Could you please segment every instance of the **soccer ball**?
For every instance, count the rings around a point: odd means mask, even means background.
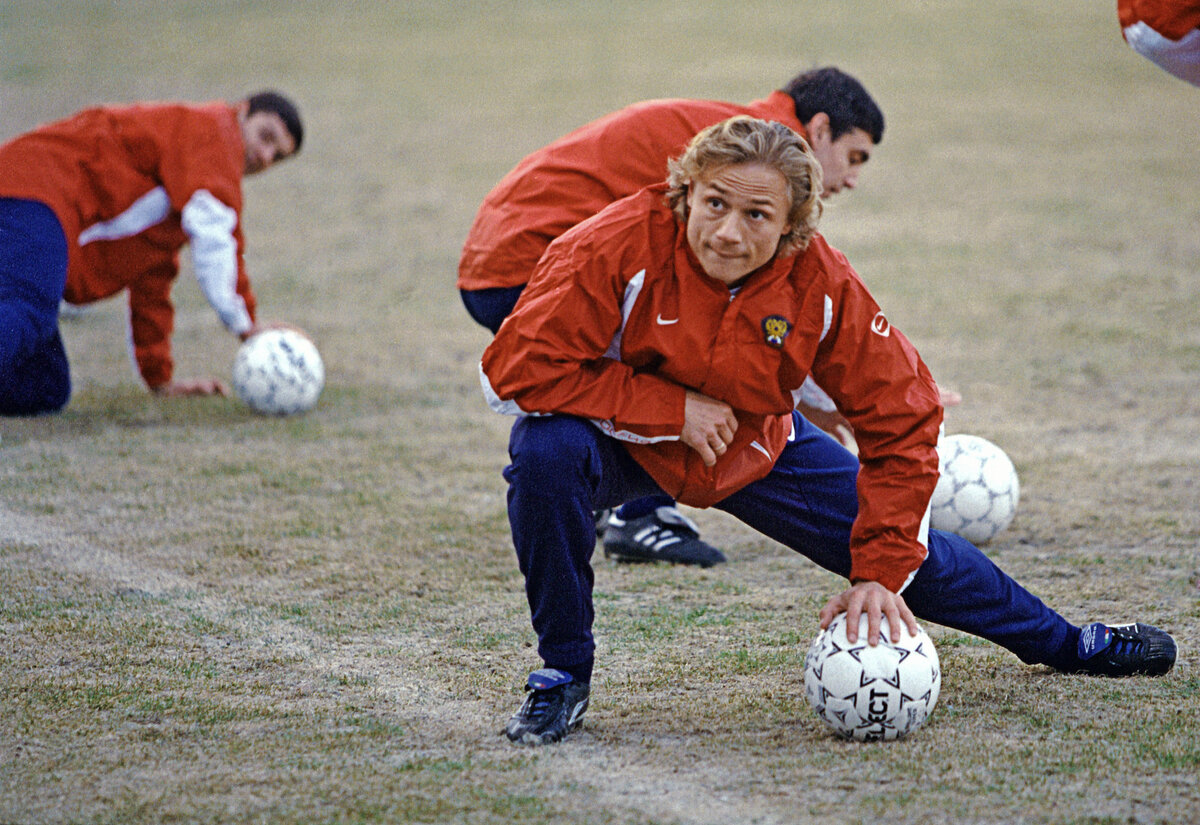
[[[1001,449],[986,439],[977,436],[960,434],[945,437],[939,442],[940,476],[931,500],[931,527],[957,534],[977,544],[985,543],[1009,526],[1014,516],[1019,499],[1019,481],[1014,465]]]
[[[233,386],[238,397],[255,411],[266,414],[284,416],[308,411],[315,405],[324,386],[324,366],[320,354],[312,341],[299,332],[288,329],[271,329],[259,333],[246,340],[238,350],[232,369]]]
[[[903,627],[900,643],[890,642],[887,618],[881,618],[881,641],[872,648],[867,641],[868,615],[861,614],[857,643],[851,644],[846,639],[846,614],[841,612],[812,643],[805,659],[805,695],[820,718],[839,736],[847,740],[872,741],[900,739],[918,729],[933,711],[940,693],[940,666],[935,646],[922,628],[914,637]]]

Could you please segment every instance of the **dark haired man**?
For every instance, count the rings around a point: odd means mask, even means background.
[[[296,105],[282,95],[266,90],[236,103],[158,103],[91,108],[20,135],[0,147],[0,415],[28,415],[59,411],[70,398],[69,366],[58,327],[59,303],[87,304],[128,290],[133,352],[140,374],[151,391],[167,396],[225,394],[225,386],[215,379],[174,380],[170,344],[174,315],[170,295],[182,246],[190,245],[194,272],[204,294],[227,329],[244,339],[256,331],[256,303],[244,266],[241,220],[243,176],[258,173],[299,151],[304,131]]]
[[[639,102],[586,124],[527,156],[492,189],[479,208],[460,257],[458,286],[469,315],[494,333],[513,307],[546,247],[563,232],[619,199],[661,181],[667,160],[681,153],[690,139],[704,127],[742,113],[784,123],[805,137],[822,166],[825,195],[854,188],[874,145],[882,140],[885,117],[869,93],[855,78],[831,66],[798,74],[783,89],[750,104],[684,99],[664,99]]]
[[[882,140],[885,116],[859,80],[832,66],[803,72],[766,98],[746,104],[684,99],[653,100],[634,104],[583,126],[526,157],[485,197],[464,245],[459,267],[458,288],[470,317],[495,333],[513,308],[548,245],[560,235],[613,202],[662,181],[668,159],[679,155],[698,131],[732,116],[743,114],[783,123],[806,138],[822,168],[824,196],[854,188],[874,145]],[[723,553],[701,540],[695,524],[682,515],[668,496],[629,501],[601,525],[606,556],[624,561],[658,561],[709,566],[725,561]],[[797,408],[821,427],[834,431],[845,422],[824,393],[808,381]]]

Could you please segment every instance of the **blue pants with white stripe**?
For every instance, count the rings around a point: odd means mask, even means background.
[[[547,666],[563,670],[586,682],[590,675],[594,653],[591,555],[595,546],[594,511],[638,497],[665,494],[619,443],[586,421],[569,416],[523,417],[514,425],[510,440],[510,464],[506,469],[509,518],[541,656]],[[1007,648],[1023,661],[1065,668],[1073,665],[1079,630],[995,566],[976,546],[956,535],[930,530],[927,557],[902,596],[918,618],[972,634]],[[793,549],[829,571],[848,578],[850,567],[849,536],[857,511],[857,459],[824,432],[794,412],[795,437],[784,450],[771,473],[715,505],[761,533]]]
[[[69,366],[58,327],[58,312],[66,281],[68,254],[65,236],[60,222],[50,208],[36,201],[0,198],[0,415],[29,415],[57,411],[66,405],[70,395]]]

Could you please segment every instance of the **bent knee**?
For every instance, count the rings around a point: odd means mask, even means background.
[[[521,419],[514,427],[510,443],[510,456],[514,467],[524,474],[532,474],[551,480],[562,477],[564,473],[577,470],[588,462],[596,439],[603,436],[594,426],[583,420],[568,416],[553,415],[544,417],[529,417]]]

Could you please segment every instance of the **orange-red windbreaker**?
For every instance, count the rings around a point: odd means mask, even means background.
[[[244,267],[241,223],[244,147],[235,109],[224,102],[203,105],[161,104],[86,109],[67,119],[40,127],[0,146],[0,196],[36,200],[52,208],[62,225],[68,243],[68,273],[64,297],[69,303],[83,304],[106,298],[128,288],[134,355],[143,378],[151,388],[170,382],[173,370],[170,345],[174,314],[170,291],[178,272],[178,250],[190,241],[195,274],[203,291],[225,325],[236,334],[248,330],[254,321],[255,299]]]
[[[1178,40],[1191,31],[1200,27],[1200,0],[1118,0],[1118,18],[1122,30],[1138,22],[1144,22],[1158,33],[1171,40]]]
[[[906,337],[892,327],[847,260],[818,234],[803,253],[774,260],[752,275],[736,293],[703,272],[687,244],[685,231],[664,202],[664,184],[620,201],[563,235],[548,249],[519,302],[483,355],[480,378],[491,407],[510,414],[568,414],[591,419],[610,435],[626,442],[629,452],[668,494],[689,505],[707,507],[769,473],[791,434],[791,412],[804,379],[811,372],[853,426],[860,453],[859,513],[851,534],[852,580],[876,580],[898,593],[926,555],[926,512],[939,473],[936,445],[942,414],[933,378]],[[739,421],[733,444],[711,469],[681,440],[686,388],[730,403]]]
[[[667,159],[680,155],[693,136],[704,128],[740,113],[783,123],[808,138],[796,116],[793,98],[778,90],[765,99],[742,105],[722,102],[679,99],[654,100],[635,104],[589,123],[527,156],[485,197],[469,233],[460,258],[458,288],[468,290],[521,286],[529,282],[537,262],[553,239],[615,201],[666,179]]]

